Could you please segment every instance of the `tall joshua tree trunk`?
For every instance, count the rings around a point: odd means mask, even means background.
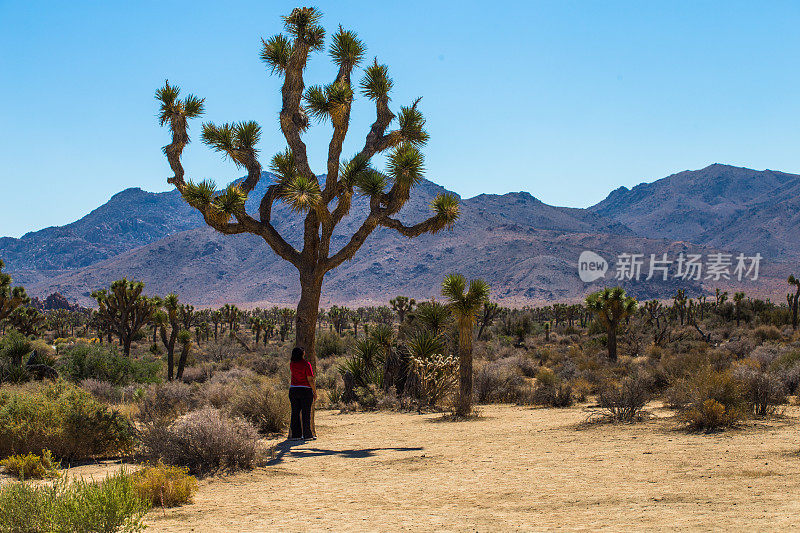
[[[318,318],[323,276],[312,272],[305,275],[301,274],[301,293],[296,315],[296,333],[295,345],[302,347],[306,350],[307,357],[316,371],[316,357],[315,352],[316,326]]]
[[[300,275],[301,295],[296,318],[296,343],[303,346],[312,365],[316,365],[315,332],[322,282],[326,273],[353,257],[376,227],[390,228],[410,238],[452,227],[459,215],[459,199],[451,193],[440,193],[431,204],[433,215],[426,220],[409,226],[396,217],[424,175],[424,158],[420,150],[429,138],[417,100],[396,115],[388,108],[393,84],[386,67],[376,61],[365,69],[360,92],[375,103],[375,119],[359,152],[350,160],[341,160],[343,145],[349,128],[351,108],[355,93],[352,86],[352,72],[365,56],[365,48],[354,32],[339,28],[333,37],[329,52],[338,70],[331,84],[305,87],[304,74],[309,54],[322,49],[326,31],[318,24],[322,15],[313,8],[296,8],[284,20],[288,36],[280,34],[262,41],[261,59],[273,73],[283,76],[279,125],[288,147],[273,157],[269,169],[278,177],[259,200],[257,215],[246,212],[246,201],[262,177],[262,166],[258,159],[261,127],[253,121],[203,125],[202,140],[247,171],[247,178],[218,192],[214,183],[186,181],[180,155],[189,142],[188,120],[204,113],[204,100],[192,95],[180,100],[178,88],[168,83],[155,94],[161,105],[159,122],[170,127],[172,142],[163,149],[174,175],[168,179],[189,204],[201,212],[207,224],[226,235],[248,233],[260,236],[277,255],[296,266]],[[309,115],[320,121],[329,121],[333,130],[328,149],[324,182],[312,171],[303,135],[309,127]],[[298,251],[272,226],[273,203],[281,202],[303,218],[303,246]],[[369,213],[347,242],[337,250],[331,248],[335,227],[349,214],[354,193],[369,199]],[[369,164],[375,155],[387,152],[387,173],[380,173]],[[388,128],[397,119],[397,130]]]

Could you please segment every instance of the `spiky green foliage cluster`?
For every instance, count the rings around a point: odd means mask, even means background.
[[[353,91],[347,83],[341,82],[335,82],[324,87],[318,86],[309,87],[304,97],[307,112],[316,119],[323,121],[328,118],[332,118],[335,122],[342,114],[342,113],[353,100]]]
[[[388,67],[383,64],[378,64],[377,59],[375,59],[373,64],[365,69],[365,75],[360,84],[363,94],[370,99],[375,100],[383,97],[387,97],[393,86],[393,82],[388,73]]]
[[[311,7],[306,7],[302,8],[296,8],[287,16],[283,17],[286,30],[294,37],[308,46],[310,50],[320,50],[324,42],[325,30],[318,24],[321,20],[322,14],[317,8]]]
[[[408,190],[419,183],[423,179],[424,173],[424,156],[416,147],[411,144],[401,144],[393,149],[387,158],[387,167],[388,173],[393,179],[395,183],[399,184],[402,189]]]
[[[290,179],[280,182],[278,196],[291,208],[296,211],[306,211],[318,205],[321,199],[321,192],[319,182],[314,178],[308,178],[302,175],[296,175]]]
[[[203,210],[213,201],[216,190],[216,183],[211,180],[205,180],[198,183],[190,181],[186,184],[182,193],[183,198],[188,204],[197,209]]]
[[[180,89],[176,86],[170,85],[167,79],[164,87],[157,89],[155,96],[161,103],[159,114],[159,122],[161,126],[165,125],[176,116],[184,116],[187,118],[193,118],[201,115],[204,111],[204,99],[195,96],[190,94],[183,100],[179,99]]]
[[[345,30],[339,25],[339,30],[333,37],[329,52],[331,58],[341,67],[350,69],[358,65],[365,55],[366,47],[353,31]]]
[[[627,296],[625,290],[620,287],[614,287],[612,288],[607,288],[591,294],[586,299],[586,306],[597,318],[602,325],[607,328],[614,327],[624,318],[633,314],[637,308],[637,301],[633,298]]]
[[[450,274],[444,278],[442,285],[442,294],[448,301],[448,307],[456,318],[460,321],[474,321],[475,316],[482,308],[484,302],[488,300],[489,294],[489,286],[483,279],[477,279],[471,280],[468,285],[465,278],[459,274]]]
[[[451,229],[460,216],[459,197],[452,193],[445,192],[437,195],[431,203],[432,208],[437,217],[439,217],[445,221],[445,228]]]
[[[294,156],[289,148],[274,155],[269,168],[278,176],[277,191],[277,196],[295,211],[306,211],[318,205],[321,199],[321,191],[319,183],[316,178],[311,179],[300,174],[296,169]]]
[[[289,40],[284,35],[278,34],[266,40],[262,39],[262,49],[260,55],[261,60],[270,67],[272,73],[282,74],[286,70],[292,51],[292,46]]]
[[[232,184],[227,187],[223,193],[214,198],[212,205],[217,211],[229,216],[244,210],[247,196],[238,185]]]
[[[250,158],[259,151],[255,148],[260,139],[261,129],[255,121],[243,121],[235,123],[228,123],[218,126],[210,122],[203,124],[202,139],[204,143],[210,146],[215,150],[223,153],[228,157],[238,166],[245,166]]]
[[[430,136],[424,128],[426,122],[424,117],[417,107],[421,99],[418,97],[410,107],[402,107],[398,119],[400,127],[400,131],[405,142],[418,146],[425,145],[428,141]]]

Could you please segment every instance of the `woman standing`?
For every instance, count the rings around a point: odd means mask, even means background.
[[[313,436],[311,424],[312,407],[317,395],[314,373],[311,364],[304,359],[305,351],[300,347],[295,347],[292,352],[290,366],[291,378],[289,392],[291,407],[290,432],[289,440],[313,440],[317,437]]]

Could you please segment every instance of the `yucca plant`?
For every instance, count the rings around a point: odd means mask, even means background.
[[[316,8],[298,8],[282,19],[288,34],[262,39],[261,59],[272,74],[283,77],[280,129],[289,147],[273,156],[269,168],[278,177],[260,200],[257,215],[246,212],[245,203],[263,175],[257,147],[262,129],[252,120],[221,124],[207,123],[202,126],[202,141],[248,172],[245,180],[219,193],[212,181],[187,181],[180,157],[189,140],[188,121],[204,113],[205,100],[192,95],[180,99],[180,89],[168,82],[155,93],[160,105],[159,122],[171,130],[172,142],[163,148],[174,175],[167,180],[180,191],[187,203],[201,212],[207,224],[224,234],[252,233],[261,237],[281,257],[298,268],[301,290],[296,316],[296,344],[303,347],[312,365],[316,365],[315,334],[323,279],[326,273],[353,257],[369,235],[378,227],[390,228],[409,238],[450,228],[459,216],[459,200],[454,194],[442,193],[433,200],[431,218],[409,226],[396,217],[424,176],[424,158],[420,150],[429,139],[419,98],[395,114],[388,105],[393,84],[387,66],[374,61],[366,67],[360,84],[354,85],[351,74],[365,57],[365,44],[351,31],[340,28],[334,33],[328,54],[337,68],[333,81],[306,89],[304,75],[309,54],[323,49],[325,32],[320,24],[321,14]],[[375,119],[360,150],[351,159],[342,159],[343,144],[349,128],[352,104],[358,93],[375,103]],[[314,173],[302,135],[310,126],[309,116],[321,122],[329,122],[333,129],[322,180]],[[304,236],[302,249],[295,248],[274,228],[271,217],[274,202],[282,202],[303,218]],[[350,211],[352,198],[357,194],[369,199],[369,213],[343,247],[331,249],[334,230]],[[386,154],[387,172],[381,172],[371,166],[370,159],[379,154]]]
[[[458,325],[459,377],[459,393],[455,411],[457,416],[467,416],[471,414],[472,408],[473,371],[472,351],[473,339],[476,317],[489,297],[489,286],[481,279],[471,280],[468,285],[465,278],[459,274],[449,274],[442,283],[442,295],[447,299],[449,308]]]
[[[611,361],[617,361],[617,330],[622,320],[634,314],[637,308],[637,303],[635,299],[626,295],[625,290],[620,287],[604,289],[589,295],[586,299],[586,306],[593,314],[601,326],[606,329],[608,356]]]

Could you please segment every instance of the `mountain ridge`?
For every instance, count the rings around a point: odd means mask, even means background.
[[[517,303],[579,298],[595,285],[586,285],[577,278],[576,262],[581,250],[593,250],[609,258],[623,252],[740,251],[749,252],[759,245],[770,260],[765,285],[777,286],[800,243],[791,231],[800,203],[800,176],[774,171],[758,171],[716,164],[697,171],[685,171],[631,188],[617,187],[600,203],[585,209],[547,205],[526,191],[479,195],[462,200],[462,216],[453,231],[409,240],[386,228],[378,228],[355,257],[328,275],[325,288],[329,304],[381,300],[397,291],[423,298],[437,296],[441,276],[456,269],[470,276],[487,278],[498,298]],[[295,268],[280,259],[256,236],[222,236],[204,225],[201,216],[183,202],[177,191],[152,193],[133,186],[114,195],[109,201],[71,224],[31,232],[18,239],[0,238],[0,254],[17,281],[25,283],[32,294],[44,296],[57,291],[86,305],[91,290],[124,276],[145,280],[149,289],[160,293],[175,290],[187,301],[204,306],[227,302],[292,302],[299,290]],[[428,216],[430,199],[445,188],[425,179],[399,215],[409,223]],[[276,204],[272,217],[277,229],[296,247],[302,242],[302,223],[285,205]],[[344,244],[368,211],[366,200],[356,197],[350,215],[343,220],[331,243],[334,249]],[[674,284],[639,283],[628,288],[644,297],[657,297],[675,289]],[[251,213],[272,176],[266,173],[247,203]],[[669,219],[680,216],[691,222],[683,231]],[[702,290],[700,282],[685,286],[695,292]],[[666,217],[668,224],[659,224],[659,217]]]

